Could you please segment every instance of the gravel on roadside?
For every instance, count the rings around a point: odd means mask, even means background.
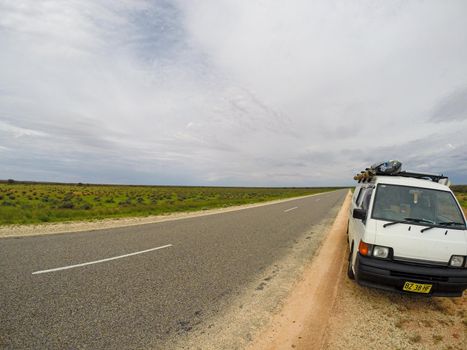
[[[339,282],[339,289],[325,335],[325,344],[324,349],[330,350],[341,349],[405,349],[428,349],[465,350],[467,346],[467,291],[462,297],[454,298],[431,297],[393,293],[359,286],[356,282],[348,279],[346,274],[342,273]]]

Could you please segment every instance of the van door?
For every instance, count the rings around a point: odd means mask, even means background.
[[[372,196],[373,192],[373,186],[368,187],[364,188],[359,196],[356,206],[357,208],[367,210],[367,219],[363,220],[357,219],[353,219],[353,230],[354,252],[354,258],[355,258],[358,245],[360,241],[365,233],[367,222],[370,216],[369,210]]]
[[[355,220],[353,217],[353,209],[358,208],[358,204],[365,187],[359,186],[357,186],[359,187],[356,187],[354,193],[352,197],[352,202],[349,208],[349,222],[348,227],[349,241],[350,243],[355,235],[355,223],[354,225]]]

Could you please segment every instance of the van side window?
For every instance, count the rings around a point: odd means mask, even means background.
[[[359,205],[359,201],[361,198],[362,192],[364,192],[364,189],[361,187],[356,190],[357,192],[357,193],[356,197],[355,202],[357,205],[358,207]]]
[[[373,190],[372,188],[367,188],[363,196],[362,203],[361,205],[362,209],[368,210],[371,198],[371,197]]]
[[[371,197],[371,196],[373,189],[374,188],[370,187],[368,188],[362,188],[357,199],[356,203],[357,207],[359,207],[363,209],[368,209],[369,204]]]

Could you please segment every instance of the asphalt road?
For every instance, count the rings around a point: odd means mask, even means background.
[[[311,227],[330,215],[329,210],[344,200],[346,189],[316,196],[286,202],[202,217],[98,231],[19,238],[0,238],[0,349],[128,349],[161,348],[177,335],[190,331],[193,325],[202,323],[211,314],[222,312],[220,308],[228,298],[242,290],[256,275],[286,254],[292,242]],[[101,260],[142,251],[146,252],[105,261]],[[47,270],[63,267],[69,268],[52,271]],[[91,262],[83,266],[72,266]]]

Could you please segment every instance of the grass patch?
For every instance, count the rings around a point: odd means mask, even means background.
[[[467,208],[467,185],[453,185],[455,186],[451,186],[452,191],[454,192],[461,206],[466,210]]]
[[[177,212],[203,210],[289,198],[330,191],[338,188],[263,188],[205,187],[145,186],[105,185],[70,184],[51,184],[10,182],[0,183],[0,225],[69,221],[156,215]]]

